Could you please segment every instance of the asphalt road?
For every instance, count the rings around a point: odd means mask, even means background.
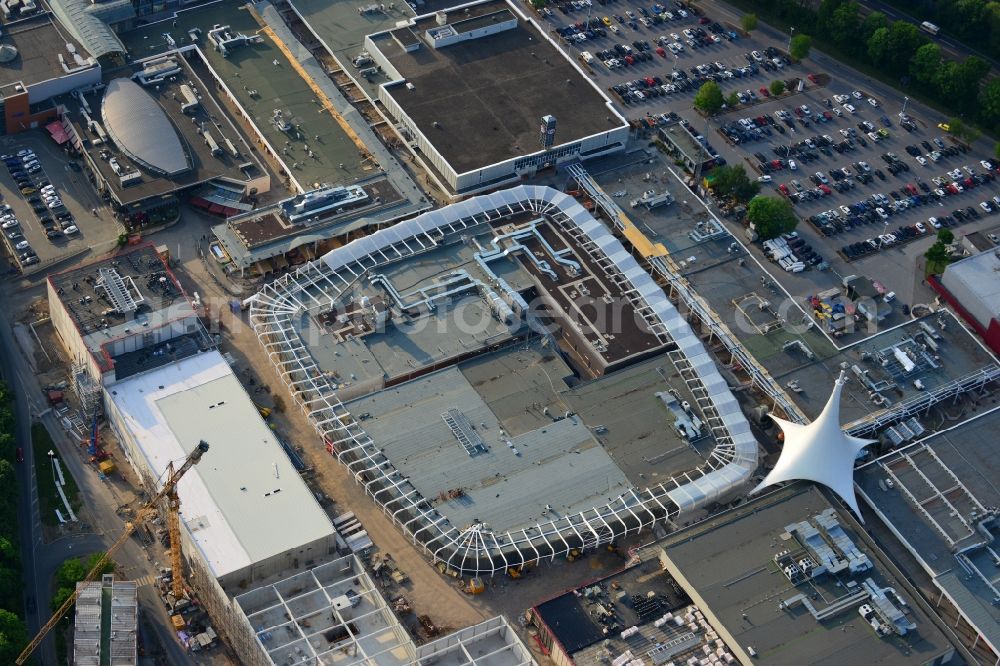
[[[964,58],[974,54],[990,63],[994,70],[994,76],[1000,66],[1000,62],[985,53],[971,47],[946,36],[940,35],[934,39],[942,48],[944,52],[954,57]],[[908,21],[918,26],[925,20],[902,11],[886,3],[875,0],[865,0],[862,4],[872,10],[882,12],[891,19]]]
[[[17,399],[17,443],[25,452],[25,462],[16,466],[19,483],[18,521],[25,595],[25,616],[29,636],[34,634],[49,617],[53,575],[65,558],[85,556],[107,548],[124,528],[124,521],[115,511],[120,502],[112,487],[100,479],[84,458],[84,453],[67,435],[53,412],[43,407],[41,389],[16,340],[11,326],[12,314],[18,312],[23,292],[14,303],[9,291],[3,290],[0,307],[7,315],[0,324],[0,372]],[[32,456],[30,428],[33,419],[40,419],[50,432],[66,472],[73,475],[80,489],[82,499],[91,517],[93,527],[71,533],[47,544],[43,543],[38,501],[36,469]],[[140,588],[140,611],[148,616],[171,664],[193,663],[188,654],[174,638],[168,626],[168,619],[153,588],[147,585]],[[135,539],[131,539],[116,554],[114,558],[124,576],[132,580],[157,571],[152,558]],[[50,637],[39,647],[38,662],[46,664],[56,664],[55,645]],[[28,612],[27,597],[34,599],[34,611]]]
[[[18,511],[18,527],[23,571],[22,575],[25,598],[24,616],[29,636],[33,635],[41,625],[38,608],[48,604],[48,590],[39,590],[35,552],[42,539],[39,514],[34,463],[31,453],[31,429],[32,415],[38,411],[37,400],[29,400],[25,377],[23,361],[16,352],[17,348],[9,320],[5,317],[0,325],[0,373],[16,400],[16,445],[26,453],[24,463],[15,464],[19,486]],[[48,640],[41,648],[44,663],[55,663],[54,645]],[[0,296],[0,307],[9,312],[6,296]],[[34,601],[33,610],[29,612],[28,598]]]

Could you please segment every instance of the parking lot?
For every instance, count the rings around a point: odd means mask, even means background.
[[[997,166],[984,155],[975,155],[935,125],[902,113],[901,103],[878,99],[862,90],[850,89],[837,80],[827,87],[814,87],[799,95],[757,105],[749,117],[738,111],[714,120],[727,139],[714,141],[731,163],[744,163],[750,173],[761,178],[764,189],[789,198],[805,223],[799,229],[827,258],[837,255],[849,263],[884,252],[890,248],[933,235],[938,228],[964,226],[995,214],[1000,210]]]
[[[613,0],[602,5],[598,2],[576,9],[569,3],[552,3],[544,20],[569,54],[590,69],[594,82],[620,105],[626,117],[636,119],[672,112],[685,113],[699,87],[707,80],[717,80],[725,96],[734,93],[744,96],[741,106],[769,96],[769,84],[776,79],[795,80],[809,74],[803,67],[790,64],[784,54],[772,45],[764,45],[752,38],[739,37],[732,25],[698,14],[684,3],[674,2],[647,5],[626,0]]]
[[[14,136],[5,137],[0,148],[4,163],[0,169],[0,192],[5,206],[3,226],[5,252],[13,270],[34,272],[62,259],[89,249],[110,249],[118,235],[117,226],[106,212],[102,212],[100,199],[79,168],[73,168],[64,153],[42,132],[31,131]]]

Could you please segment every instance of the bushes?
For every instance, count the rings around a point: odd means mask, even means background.
[[[16,441],[14,436],[16,424],[13,408],[13,397],[5,384],[0,383],[0,663],[13,663],[27,641],[26,630],[23,618],[23,599],[21,563],[16,534],[18,486],[14,468]]]

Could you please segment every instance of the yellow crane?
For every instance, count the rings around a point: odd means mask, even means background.
[[[155,517],[158,503],[165,498],[168,500],[170,518],[178,521],[176,540],[173,526],[171,522],[171,542],[174,589],[178,590],[178,581],[182,578],[180,564],[179,523],[176,512],[179,505],[176,492],[177,483],[191,467],[199,462],[210,446],[205,441],[201,441],[187,457],[182,465],[175,470],[172,463],[168,467],[166,480],[157,494],[136,511],[131,521],[127,521],[123,532],[98,561],[82,582],[89,582],[95,580],[104,566],[118,549],[126,542],[138,526]],[[18,666],[23,666],[47,635],[66,614],[77,598],[75,590],[56,611],[24,649],[15,661]]]

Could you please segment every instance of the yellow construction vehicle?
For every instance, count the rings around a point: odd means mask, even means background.
[[[157,494],[135,512],[131,521],[127,521],[123,532],[98,561],[82,582],[89,582],[97,579],[102,569],[115,553],[130,537],[137,527],[155,517],[158,503],[166,498],[171,506],[170,515],[176,515],[173,507],[179,505],[176,501],[176,487],[179,481],[191,467],[199,462],[210,446],[202,440],[187,457],[181,466],[175,470],[171,462],[164,484]],[[75,602],[78,594],[75,590],[55,612],[24,649],[15,661],[18,666],[22,666],[50,632],[66,614]],[[181,576],[179,553],[179,538],[175,541],[171,532],[172,543],[176,544],[172,549],[178,556],[172,557],[174,568],[173,574],[175,589]]]

